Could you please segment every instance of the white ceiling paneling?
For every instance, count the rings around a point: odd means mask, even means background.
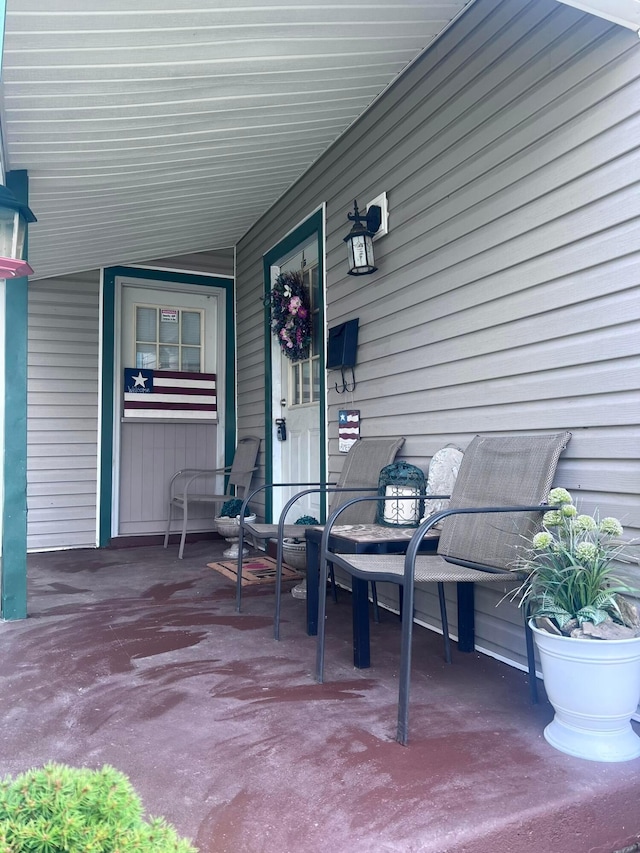
[[[561,2],[583,11],[597,16],[631,29],[640,34],[640,0],[558,0]]]
[[[31,207],[39,221],[30,228],[30,262],[38,278],[116,264],[131,263],[234,245],[253,223],[426,47],[471,3],[466,0],[204,0],[8,0],[1,94],[6,168],[29,170]]]

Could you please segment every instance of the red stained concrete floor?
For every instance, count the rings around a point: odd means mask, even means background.
[[[329,606],[326,684],[318,686],[312,678],[316,642],[304,631],[305,603],[285,595],[281,642],[272,640],[273,591],[265,586],[246,593],[243,614],[235,613],[233,584],[205,566],[220,555],[224,542],[188,543],[183,561],[176,560],[176,548],[140,547],[117,550],[56,552],[29,556],[29,619],[0,623],[1,662],[0,773],[10,775],[51,760],[95,767],[108,762],[129,775],[150,814],[162,814],[205,853],[413,853],[612,853],[637,842],[640,834],[640,760],[619,764],[596,764],[565,756],[547,745],[541,734],[552,713],[548,703],[530,706],[525,674],[483,656],[454,653],[453,665],[443,663],[440,637],[424,629],[416,629],[409,748],[394,742],[399,634],[398,618],[383,612],[382,624],[372,626],[372,669],[358,672],[351,663],[349,594]]]

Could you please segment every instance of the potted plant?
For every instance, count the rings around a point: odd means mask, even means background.
[[[283,559],[290,567],[301,571],[306,570],[306,540],[304,536],[298,537],[285,537],[283,540]],[[306,599],[306,578],[295,586],[291,591],[293,598]],[[305,526],[318,525],[319,521],[308,514],[297,519],[295,525]]]
[[[178,836],[174,828],[160,817],[144,820],[141,802],[127,777],[112,767],[104,766],[100,771],[55,764],[48,764],[44,767],[31,769],[13,779],[7,777],[0,784],[0,849],[10,851],[30,851],[34,853],[67,853],[71,851],[89,851],[101,853],[197,853],[196,848]]]
[[[630,720],[640,701],[640,619],[638,607],[625,597],[639,592],[620,577],[618,563],[627,561],[626,544],[619,541],[624,529],[617,519],[579,514],[568,491],[556,488],[550,492],[548,502],[553,508],[544,514],[541,531],[532,536],[523,566],[528,575],[516,593],[531,616],[529,621],[539,653],[546,693],[555,711],[554,719],[545,729],[544,736],[552,746],[568,754],[595,761],[622,761],[640,757],[640,738],[634,733]]]
[[[219,535],[230,543],[230,547],[223,552],[223,556],[230,559],[237,559],[239,555],[238,545],[239,535],[239,523],[240,513],[242,509],[243,500],[236,498],[232,498],[224,503],[221,508],[220,513],[214,520],[215,528]],[[256,516],[247,504],[244,515],[245,519],[252,522],[256,520]],[[243,557],[248,555],[248,550],[243,548]]]

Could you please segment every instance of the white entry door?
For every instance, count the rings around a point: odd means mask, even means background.
[[[272,284],[280,272],[299,270],[309,293],[312,316],[312,339],[308,358],[294,362],[283,355],[277,342],[273,337],[272,352],[273,379],[272,406],[274,421],[282,420],[286,431],[286,440],[279,440],[277,424],[274,423],[273,464],[274,482],[319,482],[321,469],[320,350],[322,345],[320,324],[322,289],[319,271],[317,238],[315,236],[271,268]],[[321,520],[320,495],[311,495],[299,501],[292,509],[287,522],[292,523],[302,516],[309,515]],[[274,520],[278,517],[286,500],[300,489],[276,489],[273,499]]]

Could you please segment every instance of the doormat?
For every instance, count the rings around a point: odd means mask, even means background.
[[[270,583],[275,583],[276,575],[276,560],[270,557],[265,556],[243,560],[241,586],[245,586]],[[232,560],[208,563],[207,566],[235,582],[237,578],[237,560]],[[282,581],[300,581],[304,576],[283,563],[282,570]]]

